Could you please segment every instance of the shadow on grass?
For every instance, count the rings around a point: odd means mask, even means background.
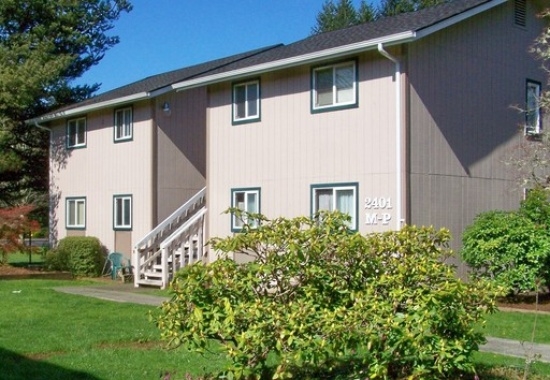
[[[8,350],[0,348],[0,363],[1,373],[0,377],[4,380],[25,380],[29,379],[38,380],[63,380],[67,379],[82,380],[100,380],[99,378],[87,373],[68,369],[46,362],[30,358]]]

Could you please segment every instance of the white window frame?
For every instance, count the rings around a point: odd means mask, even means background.
[[[238,208],[247,213],[260,213],[261,205],[261,188],[240,188],[238,189],[231,189],[231,202],[232,208]],[[248,220],[247,215],[242,215],[241,217],[237,217],[234,213],[231,216],[231,231],[236,232],[241,231],[245,223],[254,228],[258,226],[257,220]],[[244,202],[243,207],[239,207],[237,196],[242,195],[244,196]],[[253,205],[249,203],[251,195],[254,195],[256,200],[256,209],[253,209]]]
[[[256,121],[260,119],[260,81],[258,79],[250,81],[237,83],[232,85],[232,94],[233,100],[232,105],[233,123],[239,123],[252,121]],[[243,102],[238,102],[238,90],[244,88],[244,97]],[[239,106],[244,106],[244,116],[239,116]],[[257,87],[255,91],[251,88],[254,86]]]
[[[67,197],[65,205],[66,210],[65,215],[66,213],[65,224],[67,229],[86,229],[86,197]],[[71,204],[73,205],[71,208]]]
[[[86,136],[87,132],[86,121],[86,117],[82,117],[78,118],[67,120],[66,138],[67,144],[67,148],[77,148],[86,146]],[[70,142],[74,139],[74,143]],[[82,139],[79,138],[82,137]]]
[[[526,80],[526,99],[525,122],[525,135],[539,135],[542,131],[542,119],[540,103],[541,89],[541,83],[536,81],[530,80]]]
[[[131,230],[132,228],[133,211],[132,204],[132,195],[124,194],[126,195],[113,195],[113,230]],[[119,202],[120,204],[120,211],[122,215],[119,214]]]
[[[114,141],[117,142],[131,140],[133,137],[133,111],[132,107],[126,107],[114,111]]]
[[[353,212],[348,214],[352,219],[349,223],[349,227],[354,230],[357,230],[358,226],[358,183],[342,183],[340,184],[325,184],[311,185],[311,214],[313,215],[321,210],[333,211],[338,210],[338,206],[336,202],[338,192],[343,191],[353,191],[352,205],[348,208]],[[330,209],[319,209],[318,196],[319,191],[332,191],[332,205]],[[345,212],[342,209],[338,211]]]
[[[337,108],[353,107],[357,105],[357,61],[353,60],[335,64],[316,67],[312,69],[312,110],[315,111],[329,110]],[[331,84],[327,87],[332,94],[330,102],[325,104],[320,104],[319,77],[319,72],[331,70],[332,75]],[[344,69],[348,69],[351,67],[352,70],[351,75],[352,86],[340,89],[338,87],[337,80],[337,76],[340,71]],[[351,92],[351,99],[347,100],[339,100],[338,97],[342,90],[346,89]]]

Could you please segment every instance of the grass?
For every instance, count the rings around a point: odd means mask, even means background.
[[[29,263],[29,255],[26,253],[19,252],[13,253],[8,254],[8,264],[20,267],[27,266]],[[31,260],[31,264],[43,264],[44,260],[44,256],[37,251],[32,253]]]
[[[91,281],[12,280],[0,282],[0,298],[2,302],[2,311],[0,315],[0,358],[1,378],[7,380],[36,379],[87,379],[91,380],[128,379],[158,379],[160,374],[167,372],[173,374],[172,380],[185,379],[186,372],[194,375],[223,368],[224,363],[222,358],[213,354],[202,357],[182,349],[168,351],[163,348],[157,328],[149,319],[149,312],[154,307],[105,301],[86,297],[55,292],[52,287],[98,284]],[[525,361],[520,358],[513,358],[481,352],[475,354],[474,359],[482,380],[509,380],[522,378]],[[530,334],[530,328],[523,332],[520,326],[529,325],[530,314],[499,312],[491,317],[486,331],[492,335],[515,339],[525,333]],[[530,370],[530,380],[550,379],[550,364],[534,363]],[[550,321],[545,317],[537,322],[543,336]],[[509,332],[517,331],[517,336]]]
[[[524,342],[530,342],[535,318],[535,313],[505,312],[500,311],[487,317],[487,326],[483,331],[488,336],[509,339]],[[550,315],[538,313],[534,341],[540,343],[550,344]]]
[[[0,282],[0,296],[3,312],[0,321],[0,366],[4,380],[37,379],[158,379],[161,372],[167,371],[178,374],[178,378],[184,378],[185,373],[199,374],[206,369],[211,370],[222,367],[221,358],[214,356],[201,357],[181,349],[170,351],[164,350],[157,328],[148,320],[149,306],[109,302],[86,297],[58,293],[51,287],[83,284],[87,282],[35,280],[11,280]]]

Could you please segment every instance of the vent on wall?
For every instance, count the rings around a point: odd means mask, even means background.
[[[514,16],[515,24],[518,26],[525,27],[526,25],[526,0],[515,0],[515,12]]]

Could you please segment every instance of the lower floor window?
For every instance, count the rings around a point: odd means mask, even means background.
[[[260,188],[248,188],[246,189],[232,189],[232,208],[237,208],[245,213],[241,215],[232,214],[231,221],[232,219],[231,226],[232,231],[239,231],[243,228],[244,224],[248,224],[251,227],[257,227],[257,220],[248,218],[247,213],[260,213]]]
[[[337,210],[350,216],[351,219],[349,227],[357,231],[357,209],[358,183],[347,183],[345,184],[311,185],[312,193],[312,213],[314,214],[319,211],[333,211]]]
[[[82,197],[76,197],[72,198],[66,198],[66,228],[71,229],[84,229],[86,220],[86,198]]]
[[[132,228],[132,195],[114,195],[114,229],[117,230],[123,229],[124,230],[128,230]]]

